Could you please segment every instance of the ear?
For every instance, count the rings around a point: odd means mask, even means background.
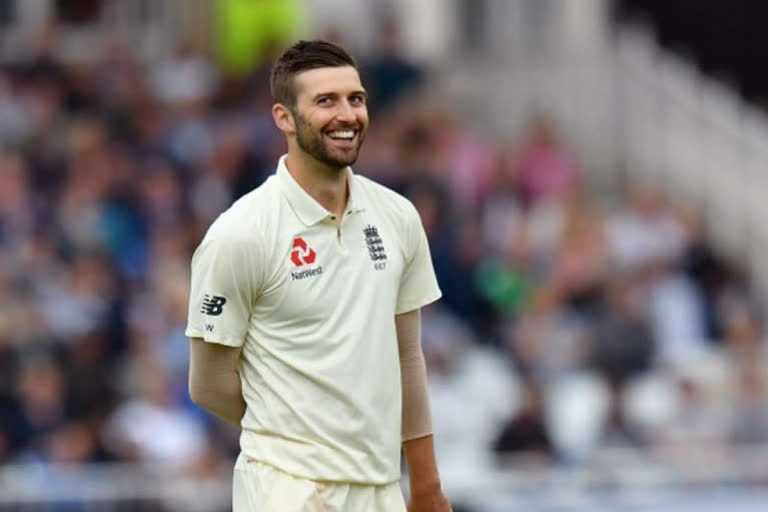
[[[275,103],[272,108],[272,114],[274,122],[280,131],[287,135],[295,134],[296,131],[295,120],[290,109],[284,105],[279,103]]]

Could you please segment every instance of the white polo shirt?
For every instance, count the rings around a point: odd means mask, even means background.
[[[370,484],[384,484],[399,480],[401,439],[401,382],[394,316],[422,307],[440,297],[427,242],[417,211],[406,198],[347,169],[350,195],[341,225],[295,181],[285,166],[285,156],[281,158],[276,173],[262,185],[237,201],[214,222],[192,258],[192,274],[187,336],[243,349],[240,364],[242,389],[247,409],[242,421],[241,448],[246,455],[302,478]]]

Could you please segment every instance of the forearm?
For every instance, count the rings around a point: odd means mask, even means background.
[[[426,365],[421,345],[421,329],[420,314],[419,310],[396,316],[396,325],[401,373],[402,399],[402,437],[403,441],[424,437],[433,434],[427,386]]]
[[[401,358],[402,408],[402,437],[403,441],[425,437],[433,433],[430,407],[427,389],[426,368],[424,357],[419,345],[417,349],[401,354]]]
[[[200,341],[193,340],[191,346],[189,385],[190,395],[194,403],[233,425],[238,427],[247,407],[242,396],[240,376],[236,369],[239,352],[227,347],[222,347]]]
[[[246,409],[246,405],[242,396],[240,376],[234,372],[228,375],[220,375],[216,380],[216,384],[196,387],[190,385],[190,394],[194,403],[203,408],[232,425],[239,426]]]
[[[412,494],[430,493],[441,488],[435,458],[431,417],[427,387],[426,365],[421,345],[421,328],[420,311],[416,311],[396,316],[396,327],[398,339],[402,385],[402,430],[403,448],[410,478]]]
[[[434,495],[441,487],[436,461],[434,448],[433,435],[428,435],[424,437],[408,440],[403,442],[403,448],[409,475],[411,496]]]

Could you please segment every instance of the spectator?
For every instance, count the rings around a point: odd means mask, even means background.
[[[624,441],[640,441],[625,417],[623,405],[626,389],[633,379],[651,370],[655,355],[654,338],[650,323],[641,303],[637,300],[639,284],[637,276],[616,276],[608,282],[603,292],[603,305],[597,314],[591,353],[592,363],[608,383],[611,393],[608,434],[614,438],[618,437]]]
[[[548,433],[544,416],[544,398],[538,388],[534,385],[529,385],[526,391],[526,395],[523,406],[510,421],[506,423],[493,444],[494,451],[499,455],[516,454],[533,454],[552,457],[554,453],[554,449]]]
[[[575,190],[579,183],[579,172],[575,162],[556,141],[552,124],[550,120],[543,116],[539,116],[532,121],[530,128],[529,138],[520,151],[519,162],[520,169],[519,174],[521,190],[526,204],[530,206],[543,199],[564,199]]]
[[[703,298],[699,289],[683,274],[662,264],[649,268],[651,287],[649,299],[652,327],[657,345],[659,357],[665,362],[675,365],[683,365],[687,361],[708,350],[709,342],[706,337],[706,323]]]
[[[625,206],[607,222],[606,231],[608,250],[613,264],[623,270],[635,270],[658,261],[678,262],[686,246],[685,232],[678,220],[669,210],[656,190],[649,187],[636,187],[629,190]]]
[[[402,53],[402,49],[400,28],[394,16],[382,16],[378,26],[378,41],[377,48],[372,57],[363,62],[361,68],[363,80],[370,84],[369,89],[370,99],[369,108],[372,115],[376,115],[390,107],[407,92],[412,92],[423,83],[423,71],[417,66],[408,61]]]
[[[763,444],[768,442],[768,404],[766,400],[768,393],[768,383],[765,365],[758,360],[753,360],[743,362],[743,369],[737,383],[736,396],[734,401],[729,434],[731,441],[739,445],[756,444]]]
[[[194,464],[205,452],[205,441],[204,432],[200,424],[174,403],[172,385],[168,375],[163,367],[150,361],[139,366],[138,379],[139,394],[135,398],[120,405],[107,422],[104,432],[105,447],[114,454],[124,459],[156,463],[178,468]],[[140,429],[135,425],[142,425]]]

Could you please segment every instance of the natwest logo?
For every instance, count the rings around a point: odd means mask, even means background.
[[[297,237],[293,241],[291,254],[290,258],[296,267],[300,267],[306,264],[311,264],[315,262],[316,254],[314,250],[308,246],[305,240],[301,237]]]

